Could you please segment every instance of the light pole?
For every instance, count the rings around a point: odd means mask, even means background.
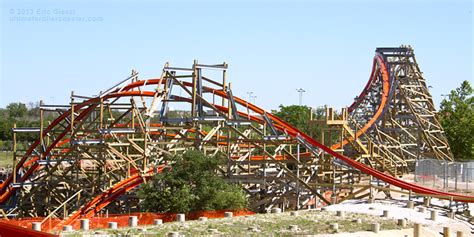
[[[253,98],[252,102],[254,105],[257,97],[258,96],[252,96],[252,100]]]
[[[446,99],[448,98],[449,99],[450,94],[441,94],[442,98],[443,96],[442,101],[448,100]]]
[[[249,91],[248,93],[247,91],[248,98],[248,102],[252,103],[251,102],[252,98],[254,96],[252,96],[254,92]]]
[[[304,92],[306,92],[304,89],[300,88],[295,90],[299,93],[299,104],[301,107],[302,103],[302,97]]]

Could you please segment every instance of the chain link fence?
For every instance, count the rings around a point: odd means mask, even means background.
[[[468,193],[474,192],[474,170],[474,162],[448,162],[440,160],[430,159],[424,159],[416,161],[415,172],[415,181],[416,183],[424,186],[446,191]]]

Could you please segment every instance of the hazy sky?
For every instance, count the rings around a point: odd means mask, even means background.
[[[68,103],[71,90],[84,95],[96,94],[128,76],[132,68],[138,70],[142,78],[155,77],[160,75],[163,64],[168,61],[173,65],[189,67],[194,59],[211,64],[225,62],[229,64],[228,78],[232,82],[234,95],[246,97],[249,90],[255,93],[257,104],[267,109],[273,109],[280,105],[298,104],[297,88],[305,88],[303,103],[311,106],[328,105],[339,107],[349,105],[362,89],[368,79],[375,47],[409,44],[414,47],[418,62],[429,84],[436,103],[440,103],[441,95],[460,85],[463,80],[473,81],[473,32],[472,1],[351,1],[294,1],[290,3],[265,1],[206,1],[198,3],[193,1],[100,1],[13,1],[2,1],[1,20],[1,57],[0,108],[11,102],[29,102],[43,100],[48,103]]]

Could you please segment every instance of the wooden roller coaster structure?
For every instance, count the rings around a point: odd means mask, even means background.
[[[339,202],[349,198],[371,197],[375,189],[387,191],[394,186],[407,193],[441,198],[462,202],[474,202],[474,197],[433,190],[400,180],[398,176],[411,170],[416,159],[434,158],[452,161],[453,156],[436,115],[436,111],[424,79],[415,60],[413,49],[406,45],[398,48],[377,48],[372,71],[367,85],[351,106],[338,114],[328,107],[324,120],[314,122],[323,124],[321,143],[270,113],[240,98],[234,96],[226,76],[228,64],[207,65],[194,62],[191,68],[178,68],[165,64],[160,78],[141,79],[135,70],[129,77],[96,96],[89,97],[72,94],[70,105],[40,105],[40,128],[14,128],[14,171],[0,186],[0,201],[5,213],[13,213],[21,217],[33,216],[64,219],[53,229],[58,229],[80,217],[90,217],[105,210],[112,213],[118,213],[139,210],[139,201],[133,191],[166,166],[174,165],[162,161],[165,155],[179,154],[191,148],[210,155],[220,154],[227,157],[227,164],[217,171],[230,182],[240,184],[248,194],[252,210],[264,211],[275,206],[292,209],[299,209],[311,205],[321,205]],[[39,138],[23,151],[16,147],[18,133],[35,133]],[[340,135],[337,143],[325,142],[325,133],[335,131]],[[46,122],[44,113],[58,113],[54,120]],[[212,79],[205,74],[210,70],[220,79]],[[384,186],[376,186],[370,180],[384,182]],[[170,111],[170,107],[183,109]]]

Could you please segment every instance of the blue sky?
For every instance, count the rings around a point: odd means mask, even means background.
[[[1,57],[0,108],[11,102],[30,102],[42,99],[48,103],[67,103],[72,89],[78,94],[89,95],[96,94],[129,75],[132,68],[138,70],[142,78],[159,76],[164,63],[168,61],[175,66],[190,66],[194,58],[203,63],[220,63],[224,61],[229,64],[228,78],[232,82],[234,94],[246,98],[248,90],[254,92],[257,104],[267,109],[275,109],[280,105],[298,104],[297,88],[305,88],[303,103],[312,106],[329,105],[337,107],[347,106],[362,89],[368,79],[375,47],[409,44],[414,47],[418,62],[427,80],[436,103],[440,102],[442,95],[459,86],[462,80],[473,81],[472,1],[466,1],[319,1],[292,1],[288,3],[281,1],[172,1],[103,1],[98,3],[93,1],[16,1],[2,1],[1,18]],[[50,19],[57,16],[82,17],[87,20],[77,22],[59,22]],[[38,21],[22,20],[17,17],[41,17]]]

